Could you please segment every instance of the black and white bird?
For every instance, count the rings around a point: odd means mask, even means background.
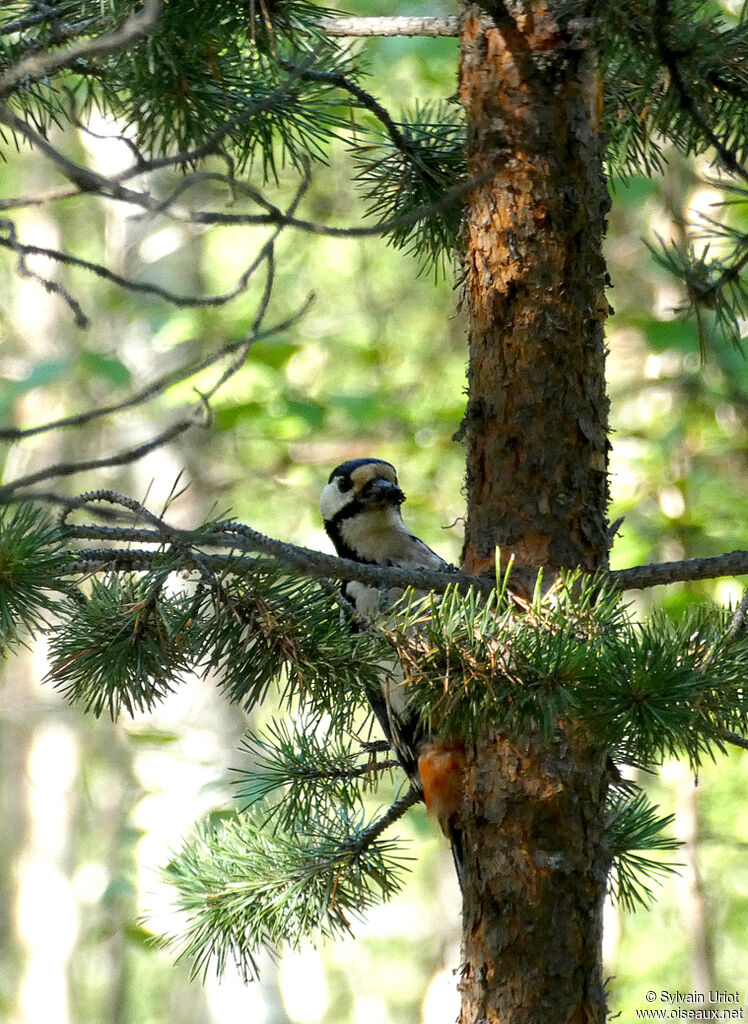
[[[400,510],[406,499],[399,485],[395,467],[379,458],[361,458],[345,462],[334,469],[321,495],[320,508],[326,530],[339,556],[370,565],[454,571],[453,567],[406,528]],[[464,761],[462,745],[424,733],[419,716],[409,705],[407,688],[396,680],[379,692],[368,692],[367,697],[390,745],[413,785],[422,793],[428,810],[434,813],[450,843],[458,880],[462,889],[464,855],[459,813],[462,797]],[[384,594],[378,589],[356,581],[343,584],[343,592],[361,617],[371,620],[382,614],[403,592],[395,587]]]
[[[386,461],[373,458],[361,458],[345,462],[333,470],[321,495],[320,508],[325,528],[339,556],[366,564],[395,567],[418,567],[448,571],[453,569],[441,557],[407,529],[402,519],[401,508],[406,499],[399,485],[395,467]],[[409,712],[407,698],[401,685],[396,684],[387,688],[383,694],[370,694],[369,699],[390,743],[411,780],[420,785],[417,763],[420,741],[417,728],[417,716]],[[402,590],[393,589],[383,593],[377,588],[355,581],[343,584],[343,592],[359,614],[371,621],[402,594]]]

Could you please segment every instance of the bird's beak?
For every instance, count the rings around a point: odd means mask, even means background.
[[[406,498],[398,485],[384,478],[379,478],[367,490],[366,499],[366,503],[374,507],[385,507],[389,505],[394,505],[398,506],[405,502]]]

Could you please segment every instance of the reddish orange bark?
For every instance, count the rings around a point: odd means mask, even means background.
[[[594,41],[594,4],[586,20],[565,25],[553,15],[554,0],[467,3],[462,31],[460,94],[467,113],[469,172],[487,179],[470,194],[466,219],[466,304],[469,321],[469,400],[460,436],[466,441],[468,517],[462,567],[473,573],[493,571],[496,545],[526,568],[599,567],[607,561],[607,399],[605,394],[603,324],[607,311],[602,243],[608,204],[598,126],[600,85]],[[605,753],[567,723],[549,744],[535,737],[522,744],[502,736],[486,735],[465,750],[464,799],[458,821],[464,861],[462,1024],[602,1024],[606,1013],[601,971],[601,915],[607,864],[604,837]]]
[[[493,570],[495,546],[516,554],[519,565],[557,567],[582,565],[590,570],[606,562],[607,450],[607,399],[605,394],[603,324],[607,311],[602,243],[608,200],[602,169],[602,148],[598,130],[600,82],[590,40],[561,31],[543,2],[525,2],[494,6],[494,17],[475,4],[468,5],[463,26],[460,94],[468,117],[470,173],[490,177],[470,194],[466,223],[466,295],[469,318],[469,399],[461,434],[467,442],[468,527],[462,561],[467,572]]]

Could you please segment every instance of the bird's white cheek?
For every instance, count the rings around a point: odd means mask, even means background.
[[[320,511],[324,520],[329,521],[349,502],[350,498],[349,493],[341,493],[336,482],[326,484],[322,492],[320,500]]]

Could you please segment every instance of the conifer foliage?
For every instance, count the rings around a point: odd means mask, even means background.
[[[362,738],[370,729],[366,690],[399,684],[422,716],[424,729],[456,743],[469,743],[488,727],[516,738],[549,737],[560,728],[582,730],[614,763],[609,800],[609,848],[612,893],[628,908],[652,899],[651,880],[674,867],[661,854],[678,846],[666,833],[672,818],[659,816],[642,791],[619,775],[626,765],[653,771],[665,756],[686,756],[693,768],[724,750],[729,736],[748,732],[745,680],[748,667],[748,634],[731,626],[731,614],[718,606],[697,608],[683,618],[633,622],[620,591],[599,578],[565,575],[543,596],[540,580],[532,602],[516,602],[507,573],[487,595],[455,585],[424,600],[407,593],[386,624],[361,630],[343,618],[333,592],[252,556],[231,559],[219,576],[207,569],[184,580],[186,558],[151,550],[152,568],[136,575],[111,572],[80,589],[74,586],[85,551],[65,551],[63,529],[52,527],[46,515],[26,505],[3,516],[0,615],[15,641],[44,627],[51,635],[50,681],[68,700],[97,715],[150,709],[191,672],[211,673],[229,699],[249,711],[273,692],[293,718],[279,719],[263,734],[249,733],[244,747],[250,763],[237,780],[238,811],[207,821],[174,859],[167,872],[190,923],[173,941],[198,972],[238,962],[250,978],[260,949],[345,931],[369,906],[398,892],[407,869],[408,851],[384,830],[417,799],[396,761]],[[363,801],[385,770],[402,776],[402,796],[389,811],[370,817]],[[396,684],[391,674],[395,655],[404,675]],[[201,544],[210,546],[210,530],[202,530]],[[34,571],[26,571],[32,551]]]
[[[571,572],[520,601],[507,574],[485,585],[463,578],[419,600],[410,592],[384,624],[361,624],[337,592],[337,582],[364,570],[336,560],[305,564],[311,554],[209,522],[188,536],[129,500],[99,496],[117,510],[114,525],[69,526],[70,503],[58,525],[37,508],[29,478],[0,491],[0,643],[5,651],[43,631],[50,635],[50,682],[71,702],[97,715],[150,709],[192,672],[214,677],[228,699],[250,713],[271,694],[288,716],[247,737],[237,812],[209,820],[185,844],[168,869],[188,924],[173,942],[198,972],[236,962],[251,977],[261,948],[344,932],[372,904],[391,897],[402,884],[408,853],[386,828],[420,798],[392,757],[374,741],[367,694],[400,685],[427,732],[467,746],[488,728],[521,744],[569,730],[610,758],[606,827],[611,892],[628,908],[651,899],[653,878],[671,869],[669,824],[623,774],[628,766],[653,772],[666,756],[685,757],[694,769],[748,731],[748,638],[741,609],[697,608],[676,621],[662,615],[638,623],[613,583]],[[311,228],[296,211],[315,162],[326,160],[333,142],[344,143],[369,217],[368,227],[421,257],[424,267],[449,267],[461,247],[461,198],[469,188],[463,117],[453,103],[389,113],[366,87],[362,60],[320,27],[334,13],[302,0],[202,0],[18,3],[0,11],[0,119],[3,148],[27,143],[54,162],[73,189],[154,209],[189,191],[199,168],[231,189],[244,222]],[[609,169],[622,174],[660,168],[670,146],[687,155],[708,153],[725,204],[694,227],[684,247],[661,246],[658,257],[685,284],[688,303],[698,314],[706,352],[711,330],[724,329],[738,346],[748,311],[745,155],[748,151],[748,23],[695,0],[629,0],[619,3],[556,0],[558,25],[581,46],[600,45],[605,73],[601,99]],[[95,108],[116,118],[135,156],[131,169],[109,179],[74,163],[54,131],[77,125]],[[164,168],[184,172],[183,185],[162,196],[132,190],[127,181]],[[394,806],[371,816],[364,801],[384,772],[394,772],[403,784]],[[263,192],[286,168],[298,173],[298,198],[285,214]],[[2,219],[0,242],[23,266],[24,252],[11,219]],[[193,210],[183,215],[206,225],[221,221],[215,211]],[[98,538],[109,546],[97,550],[80,546]],[[93,498],[83,495],[77,503],[90,512]],[[272,251],[264,254],[272,287]]]

